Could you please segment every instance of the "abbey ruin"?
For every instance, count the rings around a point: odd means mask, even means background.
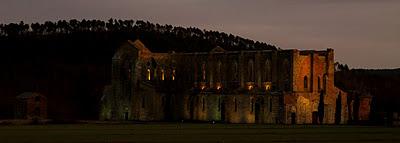
[[[218,121],[230,123],[270,123],[299,124],[341,124],[346,123],[350,115],[349,110],[352,105],[347,99],[347,93],[334,86],[334,52],[331,48],[325,51],[303,50],[263,50],[227,51],[219,46],[208,52],[178,53],[172,51],[167,53],[153,53],[139,40],[135,41],[128,41],[119,48],[112,59],[112,83],[104,89],[104,95],[101,100],[100,119],[105,120],[171,121],[189,120],[196,121]]]

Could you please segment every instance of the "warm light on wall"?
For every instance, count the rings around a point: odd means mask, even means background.
[[[270,90],[271,89],[271,85],[267,85],[269,84],[265,85],[265,90]]]
[[[264,82],[264,86],[266,91],[270,91],[271,89],[271,82]]]
[[[165,80],[165,74],[163,69],[161,69],[161,80]]]
[[[151,80],[151,70],[149,69],[147,69],[147,80]]]
[[[248,90],[249,90],[253,89],[253,85],[248,85]]]
[[[201,82],[200,85],[200,89],[203,90],[206,88],[206,83],[205,82]]]
[[[216,89],[218,90],[222,89],[222,84],[220,83],[216,83]]]
[[[173,69],[172,72],[172,80],[175,80],[175,69]]]
[[[265,84],[265,90],[269,91],[271,88],[271,86],[267,84],[266,86]]]
[[[246,85],[248,90],[252,90],[254,87],[254,82],[247,82]]]

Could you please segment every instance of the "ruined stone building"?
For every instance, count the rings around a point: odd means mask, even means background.
[[[18,119],[46,119],[47,117],[47,98],[43,95],[39,93],[33,92],[24,92],[16,97],[15,114],[15,118]]]
[[[100,119],[105,120],[125,120],[158,121],[188,120],[199,121],[218,121],[230,123],[270,123],[301,124],[321,123],[325,124],[344,123],[348,120],[347,94],[334,86],[334,52],[331,48],[325,51],[303,50],[262,50],[228,51],[221,47],[217,47],[208,52],[180,53],[173,52],[163,53],[152,53],[140,40],[126,42],[120,47],[112,59],[112,79],[111,85],[105,87],[103,96],[101,100]]]

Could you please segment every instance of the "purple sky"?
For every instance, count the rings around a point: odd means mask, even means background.
[[[61,19],[97,19],[106,20],[110,18],[133,19],[140,19],[162,24],[170,24],[178,26],[195,27],[203,29],[223,31],[244,37],[273,44],[285,49],[313,49],[317,50],[329,48],[335,49],[335,59],[341,63],[345,63],[354,68],[400,68],[400,0],[142,0],[138,1],[134,0],[0,0],[0,23],[6,23],[24,21],[29,23],[34,22],[43,22],[47,20],[55,21]]]

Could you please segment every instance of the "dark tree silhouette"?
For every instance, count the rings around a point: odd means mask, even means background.
[[[342,106],[342,96],[340,91],[336,100],[336,104],[335,117],[335,124],[340,124],[341,120]]]
[[[323,124],[324,114],[324,92],[320,92],[320,98],[318,108],[318,114],[319,124]]]
[[[220,46],[227,50],[275,49],[275,46],[220,32],[200,29],[192,27],[187,28],[156,24],[145,21],[141,21],[109,19],[108,21],[92,20],[85,19],[81,20],[72,19],[70,20],[46,21],[42,23],[27,24],[23,22],[6,24],[0,24],[0,63],[5,70],[0,70],[0,114],[0,118],[12,118],[13,100],[17,94],[28,91],[36,91],[45,94],[48,99],[49,118],[56,119],[97,119],[97,108],[104,86],[110,84],[111,71],[107,69],[111,66],[111,58],[122,41],[140,39],[152,52],[168,52],[173,51],[180,52],[209,51],[216,46]]]

